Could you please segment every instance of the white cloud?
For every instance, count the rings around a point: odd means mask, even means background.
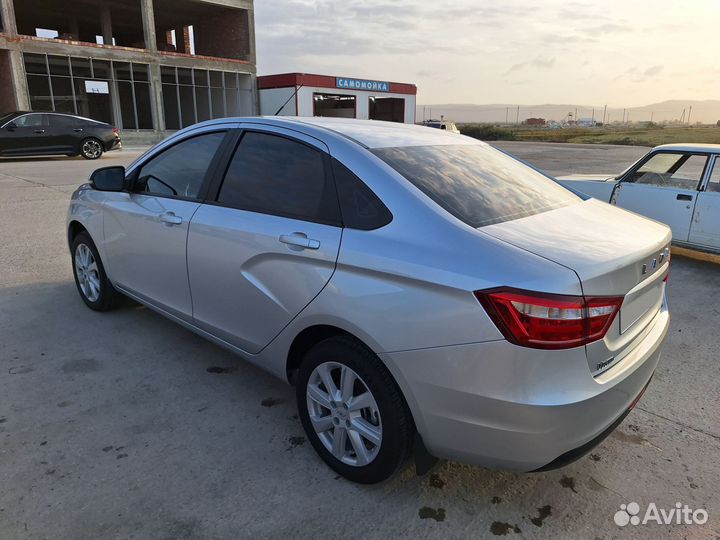
[[[698,99],[714,97],[714,89],[703,83],[716,66],[720,41],[715,22],[720,18],[720,3],[708,0],[686,3],[664,0],[619,1],[508,0],[494,4],[469,0],[366,0],[360,3],[343,0],[256,0],[255,9],[259,74],[300,71],[417,83],[420,103],[563,102],[632,105],[672,98]],[[680,69],[686,74],[680,79],[670,75]],[[582,67],[592,65],[591,74]],[[530,82],[518,86],[518,80]]]

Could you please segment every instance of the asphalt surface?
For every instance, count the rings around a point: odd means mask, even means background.
[[[148,310],[133,304],[102,315],[85,308],[74,287],[63,225],[69,195],[95,167],[129,162],[138,154],[126,151],[109,154],[96,163],[73,158],[0,161],[0,539],[169,538],[487,538],[717,538],[720,534],[720,397],[719,266],[675,257],[668,290],[673,320],[662,362],[645,396],[616,432],[588,456],[562,470],[535,474],[514,474],[445,462],[422,478],[409,466],[388,482],[374,486],[358,486],[336,476],[314,453],[297,419],[293,390],[282,382]],[[640,148],[504,143],[500,146],[552,173],[619,171],[645,152]],[[633,502],[670,510],[678,502],[707,510],[710,519],[703,525],[615,525],[613,517],[621,505]]]

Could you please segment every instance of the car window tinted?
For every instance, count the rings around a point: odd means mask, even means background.
[[[630,182],[658,187],[693,190],[697,188],[707,161],[707,156],[685,153],[660,152],[652,156],[635,171],[626,181]]]
[[[181,141],[150,160],[142,166],[138,175],[138,191],[157,195],[196,198],[211,162],[225,135],[224,131],[200,135]]]
[[[713,171],[712,171],[706,191],[711,192],[720,192],[720,159],[716,158],[714,164]]]
[[[74,117],[61,115],[49,115],[50,127],[73,127],[79,125],[80,123],[78,119]]]
[[[218,196],[218,202],[242,209],[311,221],[335,224],[339,223],[339,212],[336,194],[327,180],[325,172],[323,153],[305,144],[282,137],[263,133],[247,132],[239,143],[227,171]]]
[[[338,194],[344,227],[365,230],[376,229],[389,223],[392,219],[392,214],[382,202],[368,186],[343,164],[333,158],[332,162],[333,172]]]
[[[41,127],[48,126],[48,119],[46,114],[30,114],[19,117],[15,120],[15,124],[19,127]]]
[[[582,201],[581,199],[549,178],[503,153],[483,144],[464,145],[397,147],[372,149],[372,152],[386,162],[448,212],[473,227],[479,227],[525,217]]]

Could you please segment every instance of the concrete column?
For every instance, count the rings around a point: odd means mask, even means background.
[[[10,59],[10,63],[12,74],[12,78],[17,108],[19,110],[30,110],[30,102],[24,63],[22,53],[18,50],[9,50]]]
[[[153,0],[141,0],[141,8],[145,42],[145,47],[152,52],[157,52],[157,41],[155,27],[154,13]]]
[[[256,63],[255,36],[255,30],[254,9],[247,9],[248,29],[248,38],[249,44],[248,59],[254,66]]]
[[[166,128],[164,113],[164,109],[161,78],[160,65],[156,63],[151,63],[149,66],[150,72],[151,104],[151,108],[153,120],[153,124],[156,130],[160,131],[164,131]]]
[[[17,28],[14,7],[13,0],[0,0],[0,12],[2,19],[4,29],[4,33],[12,37],[17,35]]]
[[[101,30],[104,44],[108,45],[112,45],[113,43],[112,39],[113,35],[112,30],[112,26],[111,11],[109,5],[103,4],[101,7]]]

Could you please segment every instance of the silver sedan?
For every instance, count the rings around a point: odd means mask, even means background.
[[[126,295],[295,385],[300,419],[315,450],[330,467],[351,480],[368,483],[387,479],[414,451],[420,470],[439,457],[522,472],[557,467],[578,458],[609,434],[637,402],[656,368],[669,319],[665,298],[671,236],[668,227],[595,200],[584,200],[527,166],[475,139],[418,126],[344,119],[242,118],[210,121],[182,130],[128,166],[100,169],[72,195],[66,228],[80,297],[92,310],[108,310]]]
[[[559,178],[561,184],[585,194],[660,221],[671,227],[674,243],[705,251],[720,252],[720,145],[706,144],[669,144],[656,147],[618,176],[600,175],[570,176]]]

